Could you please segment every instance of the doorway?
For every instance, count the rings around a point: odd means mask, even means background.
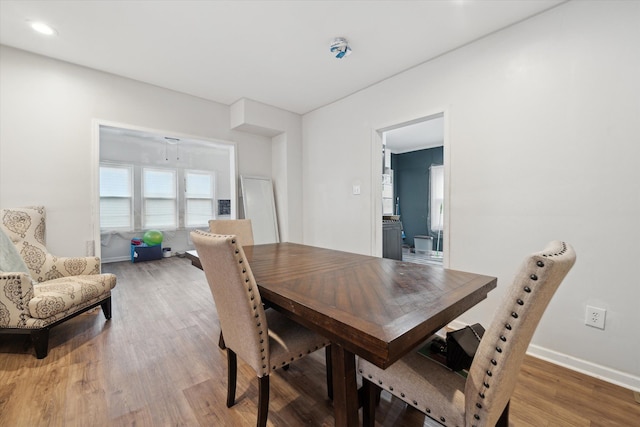
[[[195,229],[208,229],[208,220],[213,219],[235,219],[237,206],[236,185],[236,148],[234,143],[111,123],[95,122],[94,143],[94,216],[93,220],[95,241],[100,242],[95,253],[105,262],[115,262],[132,259],[131,242],[142,237],[147,230],[160,231],[162,248],[167,251],[169,256],[192,249],[189,233]]]
[[[378,138],[374,138],[376,145],[381,146],[382,155],[381,168],[382,176],[379,202],[375,201],[382,218],[380,219],[382,256],[399,259],[395,256],[388,256],[390,248],[398,245],[397,239],[389,232],[390,223],[399,223],[401,231],[402,260],[412,262],[442,264],[448,251],[447,239],[448,235],[447,220],[448,208],[447,149],[445,118],[445,113],[441,112],[377,130]]]

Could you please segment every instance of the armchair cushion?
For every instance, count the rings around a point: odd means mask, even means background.
[[[98,300],[107,296],[116,283],[116,277],[112,274],[103,274],[99,275],[89,275],[66,277],[61,278],[34,285],[34,296],[28,303],[29,311],[32,317],[39,319],[47,319],[51,317],[80,305],[85,306],[89,301]]]
[[[0,227],[0,272],[15,272],[28,273],[28,270],[25,264],[13,243]]]

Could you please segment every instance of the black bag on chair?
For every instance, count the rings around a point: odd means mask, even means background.
[[[473,325],[469,325],[464,328],[451,332],[447,332],[446,338],[447,346],[447,366],[454,371],[458,371],[462,369],[469,370],[474,356],[485,330],[479,323]]]

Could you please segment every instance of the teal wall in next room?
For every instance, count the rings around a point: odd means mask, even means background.
[[[394,172],[394,196],[399,199],[400,214],[405,236],[403,243],[413,248],[415,235],[425,235],[434,237],[434,251],[436,247],[437,232],[432,232],[429,228],[429,169],[431,165],[443,165],[443,147],[437,147],[399,154],[392,154],[391,165]]]

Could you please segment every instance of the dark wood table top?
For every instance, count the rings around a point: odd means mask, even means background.
[[[389,366],[426,338],[484,299],[489,291],[496,287],[497,279],[493,277],[446,269],[438,266],[428,266],[296,244],[282,243],[244,247],[251,268],[259,286],[262,298],[296,320],[382,368]]]
[[[279,243],[243,247],[263,300],[286,315],[331,340],[331,356],[336,426],[356,426],[358,422],[358,397],[355,367],[355,354],[360,356],[385,369],[427,338],[486,297],[489,291],[496,287],[497,278],[447,269],[437,266],[428,266],[290,243]],[[202,268],[196,251],[188,251],[187,256],[195,266]]]

